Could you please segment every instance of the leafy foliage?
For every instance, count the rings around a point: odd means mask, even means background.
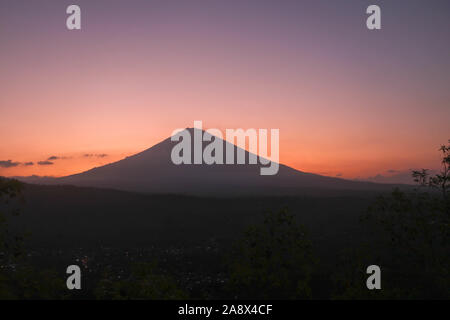
[[[442,155],[441,166],[441,172],[433,176],[430,175],[428,169],[424,169],[418,170],[413,171],[412,175],[415,181],[421,186],[428,186],[437,189],[441,191],[444,198],[447,198],[450,191],[449,187],[450,179],[450,140],[448,140],[448,145],[442,145],[439,149]]]
[[[37,270],[22,261],[25,251],[23,246],[24,236],[16,233],[12,233],[9,227],[6,211],[0,212],[0,299],[48,299],[63,298],[67,296],[64,281],[49,270]],[[14,199],[24,200],[21,197],[23,186],[18,180],[0,178],[0,198],[5,204],[2,208],[7,209]],[[13,216],[20,214],[17,208],[9,208]]]
[[[269,299],[269,298],[286,299],[307,298],[311,297],[310,280],[313,269],[313,260],[311,244],[307,236],[305,228],[295,223],[294,216],[284,210],[275,213],[271,213],[267,215],[262,225],[255,226],[247,230],[244,237],[236,246],[230,262],[230,289],[236,298]]]
[[[0,265],[3,265],[18,257],[22,252],[22,248],[23,236],[19,235],[15,235],[10,232],[7,217],[7,210],[13,215],[18,215],[18,210],[9,208],[8,205],[14,200],[20,197],[22,189],[22,184],[16,180],[0,178],[0,203],[4,202],[5,205],[0,207],[4,209],[0,213]]]
[[[382,247],[384,251],[382,255],[390,268],[396,270],[399,275],[394,281],[406,291],[415,293],[419,298],[448,296],[450,262],[449,256],[450,248],[450,219],[448,198],[440,194],[418,191],[408,194],[395,189],[390,196],[381,196],[370,208],[364,220],[372,224],[379,237],[386,240]],[[404,281],[400,282],[403,277]]]
[[[382,267],[385,286],[381,292],[376,294],[363,290],[364,267],[360,264],[356,270],[349,262],[338,274],[337,279],[338,287],[336,297],[367,297],[371,296],[397,298],[448,298],[450,293],[448,289],[450,285],[450,207],[448,191],[450,156],[450,146],[441,146],[442,158],[442,171],[434,176],[430,176],[427,169],[412,172],[413,177],[420,187],[412,192],[406,192],[396,189],[389,195],[382,195],[368,208],[367,212],[362,218],[373,234],[365,251],[354,253],[351,257],[351,261],[358,261],[364,256],[366,265],[378,263]],[[352,278],[356,273],[359,278],[357,282],[348,281],[347,286],[342,286],[342,282]],[[347,278],[341,274],[353,270]]]

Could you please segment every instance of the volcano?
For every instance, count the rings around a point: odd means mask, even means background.
[[[177,143],[169,138],[144,151],[119,161],[91,169],[82,173],[54,179],[51,183],[90,187],[104,188],[155,194],[177,194],[218,196],[225,195],[293,195],[340,191],[375,191],[386,190],[393,186],[367,182],[353,181],[302,172],[287,166],[280,164],[277,175],[260,175],[260,165],[248,164],[247,160],[244,164],[186,164],[176,165],[171,160],[172,147]],[[247,151],[233,145],[235,157],[239,149],[245,152],[245,158],[248,160],[251,154]],[[231,143],[216,137],[222,143],[225,157],[226,145]],[[188,128],[189,132],[193,133],[196,129]],[[202,134],[206,133],[202,129]]]

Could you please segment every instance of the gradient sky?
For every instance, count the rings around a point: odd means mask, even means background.
[[[168,137],[174,129],[193,126],[194,120],[202,120],[205,128],[280,128],[280,161],[299,170],[349,178],[364,178],[378,174],[387,175],[419,167],[437,168],[439,164],[438,146],[450,139],[450,1],[400,1],[330,0],[288,1],[206,1],[70,0],[36,1],[0,0],[0,165],[0,175],[68,175],[113,161],[143,150]],[[382,31],[367,31],[365,10],[369,4],[379,4],[382,10]],[[66,7],[77,3],[82,9],[82,31],[66,30]],[[60,159],[47,160],[54,155]]]

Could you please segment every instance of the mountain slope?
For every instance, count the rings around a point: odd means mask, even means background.
[[[242,194],[271,194],[275,195],[286,194],[300,194],[314,190],[384,190],[392,186],[363,182],[351,181],[302,172],[284,165],[280,165],[278,174],[271,176],[260,176],[261,165],[242,164],[238,165],[209,165],[205,164],[177,165],[173,164],[170,157],[173,146],[179,142],[172,142],[169,138],[142,152],[114,163],[92,169],[82,173],[56,179],[53,183],[105,188],[150,193],[170,193],[215,195]],[[224,158],[227,142],[220,139],[224,147]],[[245,151],[247,164],[250,153]],[[192,134],[195,129],[188,129]],[[204,147],[208,143],[202,143]],[[235,145],[235,157],[237,148]]]

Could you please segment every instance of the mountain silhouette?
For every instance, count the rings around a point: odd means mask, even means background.
[[[127,191],[162,194],[221,195],[239,194],[252,195],[289,195],[309,193],[313,192],[354,190],[352,191],[382,190],[393,186],[366,182],[352,181],[302,172],[281,164],[276,175],[260,175],[261,164],[247,164],[251,153],[245,151],[246,164],[211,164],[188,164],[174,165],[171,160],[172,147],[179,142],[167,139],[142,152],[119,161],[99,167],[77,174],[54,179],[51,183],[114,189]],[[226,155],[226,145],[231,143],[216,137],[223,145],[224,159]],[[189,133],[194,137],[194,131],[199,129],[188,128]],[[239,147],[231,145],[234,149],[235,160]],[[193,151],[193,137],[190,143]],[[202,142],[204,147],[210,142]],[[47,179],[44,183],[50,183]]]

